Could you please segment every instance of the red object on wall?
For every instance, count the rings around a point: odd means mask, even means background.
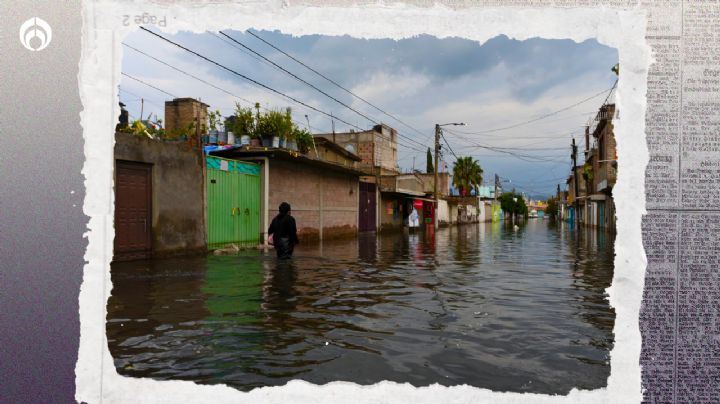
[[[414,200],[413,202],[413,206],[414,206],[416,210],[421,211],[423,210],[423,201],[421,200]]]
[[[427,201],[423,201],[423,216],[425,224],[434,224],[434,215],[435,211],[434,206],[434,202]]]

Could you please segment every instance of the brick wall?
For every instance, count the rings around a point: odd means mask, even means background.
[[[361,160],[358,164],[358,168],[372,174],[374,168],[380,168],[383,174],[392,174],[397,173],[396,167],[397,161],[397,133],[393,128],[382,127],[381,131],[372,130],[350,133],[339,133],[334,136],[335,142],[344,148],[346,145],[351,144]],[[322,135],[329,139],[333,139],[333,135]]]
[[[207,124],[208,115],[207,112],[208,105],[191,98],[180,98],[165,102],[165,118],[164,123],[166,131],[169,133],[174,130],[181,130],[185,128],[191,123],[199,119],[200,125]]]
[[[320,224],[322,218],[323,239],[357,234],[358,223],[358,206],[359,182],[357,176],[321,169],[303,164],[285,161],[271,160],[270,165],[269,216],[271,220],[277,213],[278,206],[283,202],[289,202],[297,224],[299,237],[301,241],[320,238]]]

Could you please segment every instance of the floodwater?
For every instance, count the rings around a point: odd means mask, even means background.
[[[596,230],[577,231],[533,218],[516,231],[501,224],[468,225],[411,235],[406,233],[361,235],[358,239],[299,246],[291,262],[278,262],[272,252],[248,251],[235,256],[215,256],[122,263],[112,265],[113,290],[108,304],[107,339],[118,372],[126,376],[189,380],[206,384],[226,384],[241,390],[284,384],[293,378],[320,384],[341,379],[365,385],[387,380],[421,386],[437,383],[447,386],[465,384],[502,391],[566,394],[571,388],[592,389],[605,387],[609,373],[609,352],[613,343],[614,310],[608,306],[605,290],[611,283],[613,268],[613,236]]]

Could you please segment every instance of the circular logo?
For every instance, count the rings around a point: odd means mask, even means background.
[[[48,23],[40,18],[36,17],[33,17],[24,22],[20,27],[19,38],[22,45],[27,49],[31,51],[39,51],[45,49],[50,43],[52,39],[52,30]]]

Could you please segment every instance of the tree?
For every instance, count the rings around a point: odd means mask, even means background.
[[[522,215],[523,217],[527,216],[528,212],[528,208],[521,194],[518,194],[513,191],[504,193],[498,198],[501,204],[501,208],[505,213],[506,215],[510,215],[514,220],[518,215]]]
[[[430,147],[428,147],[427,151],[427,155],[426,172],[429,173],[433,173],[434,171],[433,162],[433,158],[432,153]]]
[[[552,197],[547,200],[546,214],[553,220],[556,218],[558,211],[557,197]]]
[[[468,155],[467,157],[459,157],[455,163],[453,169],[453,176],[452,183],[459,191],[462,196],[468,196],[473,188],[478,195],[478,189],[482,181],[482,175],[483,171],[478,162]]]

